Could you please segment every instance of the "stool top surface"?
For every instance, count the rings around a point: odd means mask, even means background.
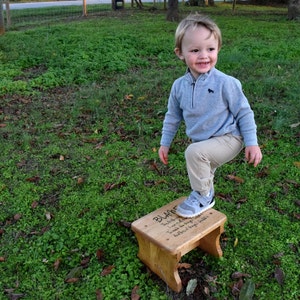
[[[175,213],[177,205],[183,201],[187,197],[182,197],[164,206],[133,222],[131,226],[133,231],[140,234],[145,238],[165,249],[173,253],[180,251],[180,249],[186,247],[187,244],[195,243],[218,227],[223,226],[227,219],[226,215],[214,209],[210,209],[196,217],[192,218],[184,218],[180,217]]]

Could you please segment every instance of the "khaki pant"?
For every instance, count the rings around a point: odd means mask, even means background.
[[[185,151],[185,157],[190,184],[192,189],[199,192],[203,195],[207,195],[213,185],[214,175],[216,168],[231,160],[239,154],[243,147],[243,142],[242,137],[228,134],[228,135],[218,137],[214,137],[208,140],[203,141],[190,144]]]

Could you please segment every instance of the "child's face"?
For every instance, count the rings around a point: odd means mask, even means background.
[[[188,67],[195,78],[198,78],[200,74],[206,73],[210,70],[216,65],[217,61],[219,48],[218,41],[214,35],[208,29],[203,26],[201,26],[194,29],[188,29],[185,34],[182,41],[181,50],[177,48],[175,50],[176,55],[185,62]]]

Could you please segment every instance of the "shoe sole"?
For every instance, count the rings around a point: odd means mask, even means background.
[[[214,206],[215,205],[215,201],[213,199],[213,202],[209,204],[209,205],[199,212],[192,215],[188,215],[182,214],[176,211],[176,214],[181,217],[186,218],[193,218],[198,216]]]

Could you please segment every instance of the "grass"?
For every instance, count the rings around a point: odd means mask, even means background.
[[[228,215],[226,230],[221,240],[224,253],[223,259],[217,260],[197,251],[191,252],[182,258],[193,266],[180,274],[186,280],[196,277],[199,284],[194,295],[174,294],[155,276],[149,273],[137,257],[138,246],[135,238],[127,224],[190,191],[183,154],[187,142],[183,125],[173,144],[168,167],[163,166],[157,159],[161,127],[170,87],[174,79],[183,74],[185,68],[173,53],[173,35],[177,24],[165,22],[165,12],[158,10],[154,12],[127,10],[122,13],[109,13],[104,17],[69,23],[59,22],[54,25],[7,32],[0,40],[0,141],[1,145],[0,174],[0,299],[21,297],[25,299],[96,299],[130,299],[133,288],[138,285],[141,299],[231,299],[238,296],[231,293],[235,280],[230,276],[235,272],[248,273],[255,284],[254,299],[299,299],[299,229],[299,125],[299,59],[300,40],[297,33],[299,23],[286,21],[286,11],[281,8],[239,6],[235,15],[231,15],[231,5],[220,3],[217,7],[200,9],[214,18],[222,29],[224,44],[219,57],[218,68],[240,79],[255,113],[264,160],[259,167],[253,168],[245,164],[242,155],[218,170],[216,177],[216,208]],[[181,16],[194,9],[181,7]],[[229,180],[228,175],[233,175],[236,180]]]

